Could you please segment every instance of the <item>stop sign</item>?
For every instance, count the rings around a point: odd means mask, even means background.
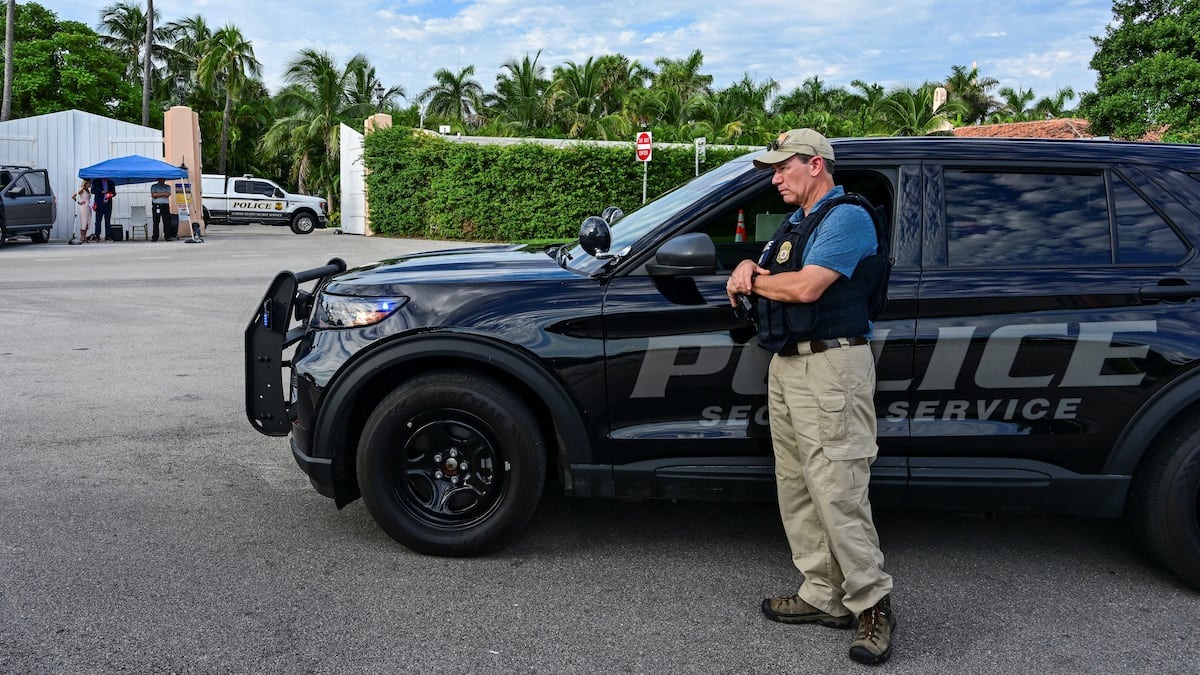
[[[636,138],[636,156],[639,161],[646,162],[651,161],[652,151],[652,136],[650,131],[639,132]]]

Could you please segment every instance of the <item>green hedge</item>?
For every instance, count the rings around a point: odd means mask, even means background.
[[[459,143],[426,134],[415,134],[409,127],[395,127],[367,133],[364,147],[371,226],[375,232],[389,236],[448,240],[501,241],[575,238],[582,218],[598,214],[610,204],[629,211],[641,204],[643,165],[635,159],[632,141],[627,147],[606,147],[588,143],[561,148],[532,143],[505,146]],[[689,147],[656,147],[649,169],[647,193],[650,199],[694,177],[694,151]],[[702,171],[719,165],[747,151],[709,147]]]

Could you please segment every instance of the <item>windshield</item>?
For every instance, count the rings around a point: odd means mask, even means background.
[[[719,189],[723,185],[752,170],[753,166],[747,156],[733,160],[713,169],[690,181],[658,197],[626,215],[611,226],[612,244],[609,251],[615,253],[632,246],[661,225],[681,210]],[[587,254],[577,243],[569,252],[575,263],[570,265],[587,273],[595,271],[604,261],[598,261]]]

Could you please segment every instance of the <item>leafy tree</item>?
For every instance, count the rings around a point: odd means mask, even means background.
[[[220,174],[226,172],[226,153],[229,142],[229,132],[234,98],[242,96],[252,79],[261,76],[261,63],[254,57],[253,46],[235,25],[228,24],[203,43],[202,54],[197,71],[198,79],[207,86],[220,86],[225,91],[218,165]]]
[[[34,2],[26,2],[15,7],[11,118],[18,118],[73,109],[77,109],[136,123],[140,116],[140,92],[135,84],[124,77],[124,66],[120,55],[101,46],[98,34],[82,22],[60,21],[53,12]]]
[[[1140,138],[1150,131],[1168,127],[1164,140],[1200,140],[1200,4],[1191,0],[1116,0],[1113,5],[1114,20],[1106,29],[1104,37],[1092,37],[1097,49],[1089,65],[1098,72],[1097,90],[1082,97],[1081,110],[1095,133],[1129,139]]]
[[[479,111],[483,94],[482,86],[474,78],[475,68],[472,64],[455,73],[445,68],[439,69],[434,73],[435,84],[431,85],[417,95],[417,101],[423,105],[427,104],[430,113],[449,116],[464,124]]]
[[[0,121],[8,120],[11,113],[12,97],[13,62],[14,54],[16,5],[15,0],[7,0],[5,27],[4,62],[2,103],[0,103]]]

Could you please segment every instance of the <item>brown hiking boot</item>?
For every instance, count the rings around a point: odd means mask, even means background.
[[[890,604],[890,595],[883,598],[872,607],[864,611],[858,618],[859,626],[849,651],[849,657],[860,663],[868,665],[878,665],[887,660],[891,653],[891,638],[896,626],[896,620]]]
[[[800,598],[798,593],[790,596],[764,599],[761,606],[763,612],[769,619],[779,622],[791,624],[813,623],[836,628],[848,628],[852,623],[853,617],[849,614],[842,616],[835,616],[812,606]]]

